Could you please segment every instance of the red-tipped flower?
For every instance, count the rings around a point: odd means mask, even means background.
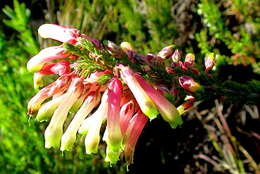
[[[70,62],[66,60],[61,60],[63,61],[60,61],[56,63],[52,63],[44,65],[42,69],[39,72],[42,74],[47,74],[45,75],[52,74],[56,74],[61,76],[62,75],[70,73]]]
[[[53,60],[60,59],[68,57],[71,53],[67,52],[62,46],[52,46],[54,47],[49,47],[44,49],[38,53],[38,54],[31,58],[27,64],[27,69],[31,72],[36,72],[40,70],[44,65],[46,63]]]
[[[39,35],[44,38],[49,38],[62,42],[66,42],[71,44],[75,44],[77,41],[77,39],[80,35],[79,30],[72,28],[61,26],[53,24],[44,24],[40,26],[38,30]]]

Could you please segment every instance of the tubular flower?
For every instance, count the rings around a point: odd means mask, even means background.
[[[100,97],[99,92],[93,91],[91,91],[86,98],[84,102],[77,113],[76,114],[71,122],[62,137],[61,146],[60,150],[62,151],[67,150],[71,150],[75,141],[76,141],[76,134],[80,126],[84,120],[96,106],[99,102],[100,101]]]
[[[35,72],[41,70],[45,63],[46,63],[53,60],[60,59],[68,57],[71,53],[70,53],[61,46],[54,46],[52,47],[46,48],[41,51],[40,52],[40,53],[31,58],[27,64],[27,69],[31,72]]]
[[[190,92],[195,92],[202,89],[202,86],[198,83],[194,81],[191,77],[187,76],[182,76],[180,77],[179,78],[179,83],[181,86],[181,87]]]
[[[83,88],[82,79],[80,78],[73,78],[71,84],[66,93],[64,98],[58,107],[55,111],[49,124],[45,131],[45,147],[48,148],[54,147],[57,148],[60,146],[60,143],[63,132],[63,125],[67,117],[69,110],[76,101],[81,94]]]
[[[85,122],[80,126],[83,127],[87,127],[83,124],[87,124],[87,126],[89,126],[87,130],[87,134],[85,140],[85,144],[86,154],[88,154],[97,153],[100,140],[100,129],[102,124],[107,117],[108,107],[108,98],[107,91],[103,94],[102,98],[101,103],[96,111],[90,116],[86,119],[91,122]],[[82,129],[81,127],[80,129]]]
[[[126,160],[129,164],[133,162],[133,156],[135,149],[136,144],[141,133],[148,120],[146,116],[141,112],[139,111],[134,115],[130,121],[129,125],[126,131],[126,134],[124,138],[124,155]]]
[[[208,55],[207,55],[204,60],[205,64],[204,62],[205,66],[205,72],[209,72],[214,66],[215,64],[215,58],[213,53],[212,53]]]
[[[129,68],[124,66],[119,66],[120,72],[121,72],[121,76],[133,94],[143,113],[151,119],[149,120],[151,120],[157,117],[158,113],[157,107],[156,106],[152,100],[141,86],[137,80],[135,76],[133,71]]]
[[[42,121],[48,121],[52,116],[54,112],[60,104],[64,99],[66,95],[64,93],[63,95],[56,97],[46,103],[41,106],[36,116],[36,119],[41,122]]]
[[[118,157],[113,156],[115,155],[110,156],[111,153],[107,153],[107,155],[106,160],[112,162],[110,163],[115,163],[118,159],[121,151],[121,147],[123,138],[122,135],[120,127],[120,114],[119,116],[120,108],[120,100],[122,95],[123,87],[121,81],[116,78],[112,78],[108,86],[108,103],[107,122],[107,132],[108,130],[107,138],[106,143],[107,141],[107,151],[110,151],[119,154]]]
[[[42,103],[43,102],[47,99],[53,96],[58,93],[62,93],[67,89],[69,81],[71,80],[70,76],[66,75],[59,77],[55,82],[54,82],[43,88],[29,101],[28,106],[28,114],[31,115],[38,111]]]
[[[163,119],[168,122],[171,126],[171,127],[175,128],[179,125],[182,124],[182,120],[179,113],[174,105],[169,102],[160,92],[155,89],[142,78],[139,74],[135,74],[135,77],[139,83],[149,96],[153,100],[157,107]]]
[[[49,38],[62,42],[66,42],[71,44],[75,44],[77,41],[77,39],[80,35],[79,30],[71,28],[61,26],[53,24],[43,24],[45,25],[41,25],[38,30],[39,35],[44,38]]]
[[[135,112],[135,108],[133,100],[130,100],[130,101],[126,103],[121,107],[120,112],[120,126],[123,137],[124,136],[127,129],[129,125],[130,120],[133,116]]]
[[[172,56],[173,52],[174,45],[169,45],[171,46],[164,47],[157,55],[157,56],[163,58],[161,59],[165,59],[168,58]]]

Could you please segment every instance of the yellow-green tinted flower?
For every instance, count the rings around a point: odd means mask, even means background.
[[[36,119],[41,122],[42,121],[48,121],[52,116],[54,112],[60,104],[64,99],[66,95],[64,93],[63,95],[56,97],[46,103],[43,104],[39,110],[37,114]]]
[[[108,104],[107,103],[107,92],[105,92],[102,97],[101,103],[96,111],[89,117],[87,119],[91,120],[91,124],[89,124],[89,126],[85,140],[85,145],[86,153],[88,154],[97,153],[100,140],[100,129],[103,122],[107,117]]]
[[[84,102],[76,114],[65,132],[62,137],[61,146],[60,150],[62,151],[67,150],[71,150],[76,140],[76,134],[80,126],[84,120],[89,114],[96,106],[99,102],[100,98],[100,96],[97,91],[93,91],[87,96]]]
[[[182,124],[182,119],[177,110],[175,106],[168,101],[160,92],[155,89],[138,74],[135,74],[135,76],[138,81],[142,87],[151,98],[156,105],[163,119],[168,122],[171,126],[172,128],[176,128],[178,125]]]
[[[129,88],[133,94],[143,113],[151,119],[149,120],[156,118],[159,113],[156,106],[152,100],[141,86],[137,80],[134,75],[134,72],[128,67],[120,65],[121,75],[122,78]]]
[[[66,93],[64,98],[58,107],[55,111],[49,124],[45,131],[45,147],[48,148],[54,147],[57,148],[60,146],[60,143],[63,132],[63,125],[67,117],[69,111],[72,106],[76,101],[81,94],[83,86],[82,81],[82,79],[78,78],[74,78],[67,92]]]

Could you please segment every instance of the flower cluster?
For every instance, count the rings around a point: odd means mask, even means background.
[[[37,94],[28,102],[28,114],[31,116],[36,115],[37,121],[50,121],[46,129],[44,135],[46,148],[60,148],[61,151],[72,149],[75,143],[78,134],[85,135],[85,148],[87,154],[97,153],[101,138],[107,145],[105,162],[116,163],[122,153],[128,163],[132,163],[135,146],[140,135],[148,120],[153,120],[159,115],[174,128],[183,123],[181,115],[188,111],[195,100],[193,96],[186,97],[185,102],[177,108],[165,96],[166,93],[171,93],[175,96],[177,92],[175,88],[169,90],[165,86],[156,84],[151,81],[144,78],[140,72],[149,72],[153,67],[154,63],[165,63],[171,56],[172,62],[168,68],[170,73],[174,73],[174,70],[169,70],[176,66],[181,66],[184,70],[191,67],[196,73],[196,69],[192,67],[196,58],[191,54],[187,55],[183,64],[180,60],[180,55],[178,50],[173,51],[174,46],[169,46],[162,49],[157,55],[149,54],[145,56],[138,54],[128,42],[123,42],[118,46],[110,41],[102,43],[90,37],[80,33],[77,29],[68,28],[52,24],[43,24],[38,31],[40,36],[44,38],[50,38],[62,42],[62,45],[45,48],[29,60],[27,67],[30,72],[34,72],[34,84],[35,88],[41,88]],[[180,86],[192,94],[203,87],[196,82],[189,76],[182,76],[178,78]],[[53,78],[58,77],[55,81],[45,86],[45,81],[47,75],[52,75]],[[208,71],[214,66],[213,59],[209,57],[207,60],[206,71]],[[141,69],[136,63],[141,62],[142,64]]]

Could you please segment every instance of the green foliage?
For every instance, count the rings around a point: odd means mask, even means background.
[[[258,15],[259,7],[259,1],[255,0],[235,0],[221,1],[217,2],[212,0],[202,0],[198,6],[198,12],[201,16],[204,24],[206,28],[202,29],[196,36],[196,40],[199,42],[199,46],[203,54],[213,51],[219,55],[220,59],[219,64],[227,63],[236,65],[237,64],[242,64],[246,65],[254,63],[255,59],[259,59],[260,48],[259,41],[259,32],[260,22],[259,24],[260,16]],[[255,73],[259,67],[259,66],[254,65]],[[226,8],[224,11],[220,9],[224,6]],[[227,58],[230,56],[229,51],[232,53],[231,58]],[[217,46],[221,44],[221,47]],[[225,60],[223,63],[223,58]]]
[[[32,32],[30,26],[28,26],[28,24],[30,16],[30,10],[26,8],[24,3],[19,4],[17,0],[12,1],[14,5],[14,9],[13,9],[8,6],[6,6],[3,10],[4,13],[10,18],[9,20],[5,19],[3,21],[6,25],[10,27],[19,32],[19,39],[22,41],[18,43],[22,45],[19,45],[28,53],[32,55],[32,54],[36,54],[39,51],[38,46],[36,42],[34,37],[32,36]]]

